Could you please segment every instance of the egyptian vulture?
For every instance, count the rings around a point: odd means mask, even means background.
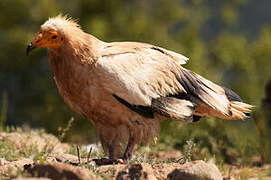
[[[130,160],[135,144],[146,143],[150,140],[156,140],[159,132],[159,120],[164,119],[173,119],[188,122],[198,121],[202,117],[214,116],[226,120],[244,119],[250,113],[252,106],[242,102],[241,98],[230,89],[217,85],[197,74],[182,67],[188,60],[185,56],[151,44],[135,42],[104,42],[89,34],[84,32],[76,22],[71,19],[61,16],[48,19],[42,26],[36,37],[27,47],[27,54],[35,48],[44,47],[48,48],[49,61],[59,93],[72,110],[87,117],[97,129],[102,146],[109,159],[114,160],[120,157],[126,160]]]

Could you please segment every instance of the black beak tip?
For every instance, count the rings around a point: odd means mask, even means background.
[[[30,52],[34,49],[35,49],[35,44],[34,46],[31,42],[27,47],[26,52],[26,56],[28,56]]]

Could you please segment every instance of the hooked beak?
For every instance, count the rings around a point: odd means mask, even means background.
[[[26,52],[27,57],[31,51],[37,47],[31,42],[27,47]]]

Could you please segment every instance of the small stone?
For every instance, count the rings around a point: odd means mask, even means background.
[[[99,177],[95,176],[92,172],[85,168],[74,166],[62,163],[54,162],[52,163],[43,163],[35,164],[25,170],[30,174],[30,175],[40,177],[44,177],[53,179],[57,179],[76,180],[85,180],[100,179]]]
[[[220,172],[214,163],[207,163],[201,160],[200,160],[198,161],[189,162],[183,165],[179,168],[174,169],[171,173],[169,173],[167,178],[171,180],[221,180],[223,179]]]
[[[0,166],[1,166],[5,165],[6,161],[4,158],[0,158]]]

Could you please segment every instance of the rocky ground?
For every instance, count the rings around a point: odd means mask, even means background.
[[[27,133],[23,132],[0,133],[0,179],[15,179],[19,180],[26,179],[62,179],[71,180],[108,179],[116,179],[120,180],[137,179],[149,179],[153,180],[172,179],[194,180],[203,179],[213,180],[226,179],[271,179],[271,169],[268,164],[261,167],[240,167],[229,165],[217,165],[211,160],[207,162],[200,160],[187,162],[182,164],[177,161],[182,155],[181,152],[174,150],[164,152],[148,153],[147,158],[136,158],[127,164],[121,164],[101,166],[96,165],[92,158],[99,158],[103,156],[99,152],[99,148],[93,146],[92,150],[89,154],[88,148],[79,148],[65,143],[61,143],[56,137],[40,131],[32,131]]]

